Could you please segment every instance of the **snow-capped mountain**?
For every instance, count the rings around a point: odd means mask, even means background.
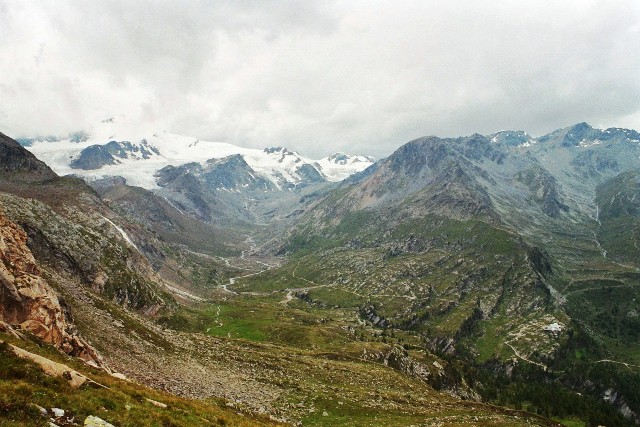
[[[250,169],[246,173],[265,178],[273,184],[272,191],[293,189],[297,186],[317,182],[337,182],[365,169],[375,161],[369,156],[354,156],[338,153],[319,160],[309,159],[283,147],[274,147],[261,150],[241,147],[228,143],[204,141],[191,137],[162,132],[143,137],[137,136],[112,134],[94,136],[83,133],[76,133],[64,138],[40,138],[24,139],[20,141],[38,158],[46,163],[59,175],[74,174],[90,181],[108,177],[121,176],[131,185],[153,190],[158,189],[158,171],[169,166],[177,167],[190,163],[198,163],[205,168],[208,161],[238,155],[242,157]]]
[[[374,158],[370,156],[358,155],[350,155],[343,153],[335,153],[314,163],[315,166],[319,166],[320,172],[324,174],[329,181],[340,181],[355,173],[363,170],[375,162]]]

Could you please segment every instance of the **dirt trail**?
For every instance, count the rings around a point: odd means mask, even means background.
[[[251,256],[251,254],[255,253],[257,245],[255,243],[252,237],[247,235],[244,243],[248,245],[248,249],[242,250],[241,255],[239,259],[257,264],[259,266],[257,270],[250,270],[243,267],[242,270],[254,272],[245,275],[230,277],[228,284],[219,285],[219,288],[226,292],[236,295],[240,293],[228,289],[228,286],[234,285],[238,279],[240,279],[255,276],[278,266],[280,264],[270,264],[255,258],[248,258],[247,255]],[[227,266],[231,264],[225,259]]]

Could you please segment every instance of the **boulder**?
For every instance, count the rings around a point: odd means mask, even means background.
[[[115,426],[107,422],[96,416],[89,415],[85,420],[83,425],[86,427],[115,427]]]

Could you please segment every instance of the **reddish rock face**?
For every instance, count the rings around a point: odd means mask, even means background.
[[[0,320],[13,327],[32,334],[53,345],[66,353],[98,365],[103,364],[97,352],[80,338],[71,332],[71,326],[65,318],[64,312],[56,293],[42,276],[33,255],[27,246],[27,235],[21,227],[8,219],[0,209]]]

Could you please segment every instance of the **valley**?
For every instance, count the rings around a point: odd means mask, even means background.
[[[76,153],[64,158],[82,169],[63,164],[61,154],[51,158],[54,171],[4,136],[5,151],[17,154],[4,166],[0,187],[1,214],[22,230],[42,277],[64,303],[61,314],[104,360],[106,367],[136,382],[114,383],[113,388],[148,386],[204,406],[231,425],[255,424],[428,426],[487,425],[635,425],[640,415],[640,305],[637,196],[640,135],[624,129],[597,130],[583,123],[535,139],[519,131],[445,139],[428,137],[409,142],[378,163],[365,156],[340,156],[351,169],[312,162],[284,148],[235,154],[227,145],[222,158],[199,147],[198,156],[172,164],[166,147],[154,140],[101,142],[88,138],[79,145],[69,140],[22,142],[46,163],[58,144]],[[61,359],[36,334],[23,344],[6,325],[1,339]],[[121,395],[103,415],[116,425],[129,425],[122,415],[132,400]],[[0,402],[10,413],[37,422],[43,421],[16,402]],[[283,161],[267,168],[255,159],[274,155]],[[77,365],[102,382],[106,373]],[[86,180],[59,176],[53,171],[77,173]],[[1,377],[1,385],[11,391],[10,377]],[[83,415],[99,409],[99,404],[81,409]],[[136,176],[121,177],[124,170],[136,170]],[[159,400],[172,398],[144,391]],[[172,425],[190,425],[175,418]]]

